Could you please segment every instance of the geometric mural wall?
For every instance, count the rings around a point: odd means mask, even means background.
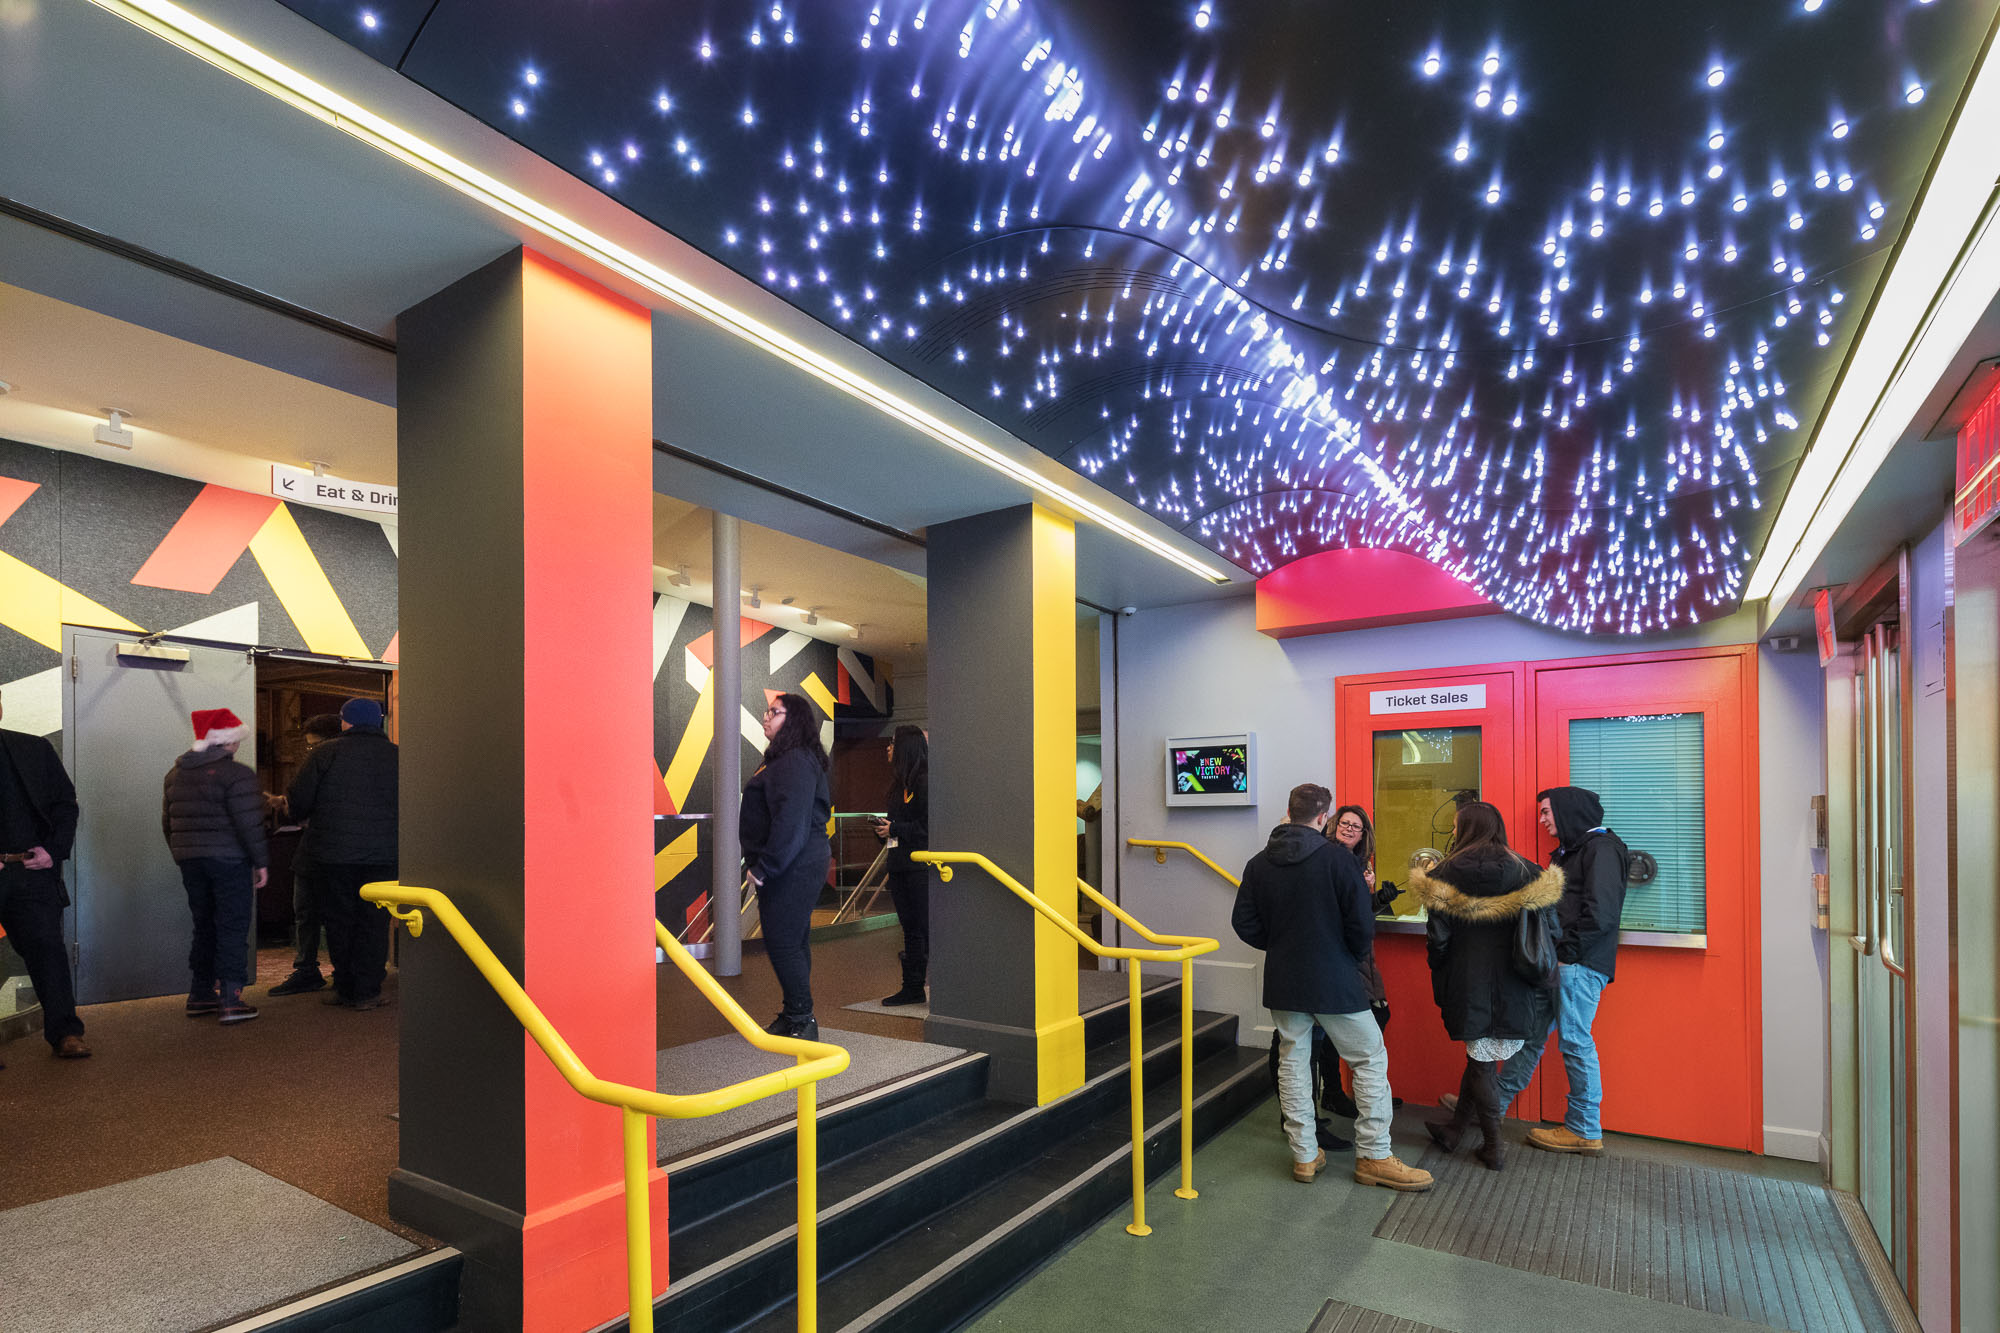
[[[393,663],[397,654],[397,554],[389,534],[375,522],[66,452],[0,439],[0,678],[8,728],[51,736],[60,729],[60,625],[67,623],[137,632],[161,631]]]
[[[713,658],[713,612],[707,607],[660,593],[654,603],[654,643],[656,794],[656,881],[659,917],[676,928],[699,913],[707,902],[709,821],[675,816],[713,813],[714,724],[709,689]],[[892,690],[871,658],[797,632],[783,630],[745,615],[740,626],[741,708],[736,734],[741,772],[747,777],[761,762],[765,745],[760,716],[769,699],[788,691],[812,699],[825,719],[820,739],[830,752],[835,722],[885,720],[893,710]]]

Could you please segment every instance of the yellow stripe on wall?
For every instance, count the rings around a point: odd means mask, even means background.
[[[1032,669],[1034,862],[1032,884],[1036,895],[1070,921],[1077,916],[1075,816],[1076,704],[1075,532],[1073,522],[1035,505],[1030,516],[1032,576]],[[1036,920],[1035,973],[1038,1102],[1043,1105],[1080,1087],[1084,1080],[1084,1027],[1078,1012],[1078,950],[1069,937],[1038,916]]]
[[[710,672],[687,726],[664,776],[666,788],[676,810],[684,810],[687,794],[712,741],[714,717],[711,696],[714,672]]]
[[[0,553],[0,623],[54,651],[61,650],[61,628],[64,623],[140,633],[141,627],[11,555]]]
[[[367,659],[373,656],[359,635],[317,559],[311,551],[287,506],[280,504],[248,545],[270,586],[312,652]]]
[[[665,887],[697,858],[697,828],[692,825],[655,855],[656,890]]]
[[[834,695],[815,673],[810,673],[801,684],[802,691],[816,704],[821,708],[825,719],[831,720],[834,715],[836,704]]]

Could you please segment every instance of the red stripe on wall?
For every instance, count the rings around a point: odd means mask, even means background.
[[[4,524],[35,490],[39,488],[40,483],[28,482],[12,478],[0,477],[0,524]]]
[[[740,620],[740,645],[746,646],[763,635],[774,630],[776,626],[745,617]],[[688,645],[688,650],[705,667],[713,669],[713,632],[700,637]]]
[[[400,630],[398,630],[392,637],[390,642],[381,655],[380,661],[394,664],[399,663]]]
[[[652,345],[650,312],[528,250],[522,260],[523,362],[523,778],[525,896],[522,983],[592,1071],[608,1080],[651,1088],[656,1077],[652,806],[639,777],[652,760]],[[526,1224],[523,1231],[523,1320],[526,1333],[561,1333],[598,1324],[626,1310],[620,1112],[578,1097],[524,1034]],[[656,1287],[667,1280],[664,1189],[653,1192]]]
[[[131,580],[135,585],[209,595],[242,555],[250,542],[281,502],[276,497],[256,495],[211,484],[204,488]]]

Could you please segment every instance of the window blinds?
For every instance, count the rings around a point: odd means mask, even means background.
[[[1658,874],[1650,883],[1628,885],[1621,922],[1623,929],[1703,934],[1706,927],[1703,716],[1698,713],[1577,719],[1570,723],[1570,783],[1599,793],[1608,825],[1633,852],[1645,851],[1658,862]]]

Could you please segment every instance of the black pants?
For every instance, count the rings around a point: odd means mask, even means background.
[[[822,840],[814,838],[795,863],[765,882],[757,894],[767,956],[783,992],[784,1013],[797,1018],[814,1014],[810,982],[811,964],[809,937],[811,914],[825,882],[830,853]]]
[[[887,883],[904,937],[904,952],[907,961],[914,967],[926,966],[928,955],[929,892],[930,878],[928,869],[892,870],[888,876]]]
[[[293,900],[295,923],[296,952],[293,967],[294,972],[311,972],[317,974],[319,966],[319,950],[322,922],[314,873],[310,867],[300,867],[295,863]]]
[[[370,1000],[380,994],[385,976],[393,920],[383,908],[359,897],[359,889],[367,883],[397,878],[396,866],[321,862],[312,873],[319,892],[319,905],[333,971],[333,988],[341,997],[351,1000]]]
[[[0,868],[0,927],[26,966],[30,981],[43,1012],[44,1036],[53,1049],[67,1036],[82,1036],[85,1029],[77,1014],[74,988],[61,926],[65,897],[59,870],[26,870],[15,862]]]
[[[252,868],[247,861],[212,858],[195,858],[178,863],[193,920],[193,935],[189,957],[190,997],[211,997],[219,985],[225,994],[233,996],[248,982],[247,949],[253,905]]]

